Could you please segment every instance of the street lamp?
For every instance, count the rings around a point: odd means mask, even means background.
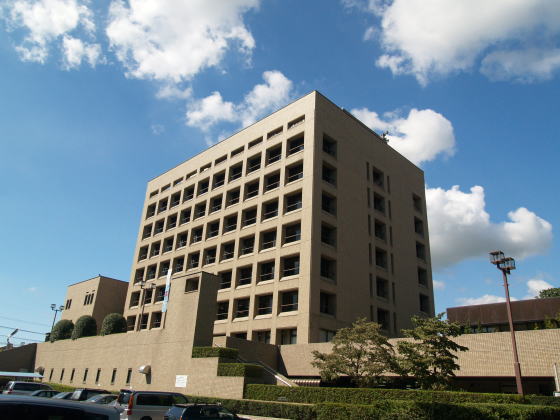
[[[54,317],[51,329],[51,332],[53,328],[56,320],[57,314],[57,313],[62,311],[64,308],[64,306],[60,305],[57,309],[57,305],[55,304],[51,304],[51,311],[52,309],[55,313],[54,312]]]
[[[502,272],[506,298],[506,306],[512,343],[512,347],[514,359],[514,368],[518,395],[524,395],[521,374],[521,369],[518,356],[515,334],[513,323],[509,290],[507,275],[516,268],[514,259],[510,257],[506,257],[502,251],[494,251],[489,253],[490,257],[490,262],[496,266]]]
[[[14,331],[9,334],[6,341],[7,341],[7,343],[6,347],[8,350],[12,348],[12,343],[11,345],[10,340],[19,330],[20,329],[15,329]]]

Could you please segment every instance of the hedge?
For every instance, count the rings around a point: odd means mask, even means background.
[[[432,403],[417,401],[386,400],[378,402],[372,405],[358,405],[327,403],[320,403],[315,406],[317,420],[347,419],[360,420],[395,420],[399,419],[416,420],[445,420],[449,419],[460,420],[512,420],[516,419],[523,420],[560,420],[560,409],[551,407],[514,404],[458,404]]]
[[[77,320],[73,330],[71,338],[74,340],[84,337],[93,336],[97,336],[97,325],[95,319],[91,316],[87,315],[83,315]]]
[[[206,347],[193,347],[192,352],[192,358],[199,358],[218,357],[222,360],[236,360],[238,356],[238,349],[221,347],[213,347],[210,346]]]
[[[455,403],[496,403],[509,404],[514,403],[521,404],[531,402],[518,395],[510,394],[476,393],[466,392],[387,389],[347,388],[313,387],[288,387],[272,385],[248,384],[245,389],[245,398],[258,400],[275,401],[280,397],[292,402],[310,403],[333,402],[356,404],[367,404],[382,400],[410,400],[426,402]],[[538,404],[544,404],[539,400]]]
[[[55,324],[49,336],[50,341],[52,342],[60,340],[67,339],[71,338],[73,332],[74,326],[73,322],[69,320],[63,319]]]
[[[104,317],[100,331],[100,335],[108,335],[118,333],[123,333],[127,331],[127,324],[125,319],[122,314],[116,313],[111,313]]]
[[[242,414],[266,417],[274,417],[287,419],[316,420],[315,408],[313,405],[307,404],[272,402],[228,399],[208,397],[188,396],[189,402],[208,403],[218,402],[231,411]]]
[[[525,396],[526,401],[530,404],[540,405],[547,406],[555,406],[560,407],[560,398],[556,397],[537,395],[527,395],[529,396]]]
[[[53,389],[59,392],[72,392],[77,388],[72,386],[62,384],[54,383],[48,383],[47,381],[46,385],[48,385]]]
[[[258,378],[262,377],[263,370],[262,366],[253,364],[245,363],[219,363],[218,365],[217,376],[232,376],[245,377]]]

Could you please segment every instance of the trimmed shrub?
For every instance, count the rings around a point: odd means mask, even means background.
[[[83,315],[77,320],[73,331],[71,337],[73,340],[84,337],[93,336],[97,335],[97,327],[96,322],[94,318],[88,315]]]
[[[50,341],[52,342],[60,340],[67,339],[71,338],[73,333],[74,328],[74,324],[69,320],[62,319],[55,324],[50,334]]]
[[[315,406],[307,404],[286,403],[227,399],[208,397],[188,396],[189,402],[206,403],[220,403],[232,412],[255,416],[270,417],[289,419],[313,420],[316,418],[315,413]]]
[[[236,360],[238,356],[238,349],[221,347],[213,347],[210,346],[206,347],[193,347],[192,352],[192,358],[201,358],[218,357],[225,360]]]
[[[547,406],[555,406],[560,407],[560,398],[556,397],[549,396],[535,395],[527,395],[529,396],[525,396],[525,400],[530,404],[540,405]]]
[[[56,391],[61,392],[72,392],[77,388],[72,386],[62,384],[54,383],[46,383],[46,385],[48,385],[53,389]]]
[[[101,326],[100,335],[108,335],[118,333],[123,333],[127,331],[127,324],[125,319],[122,314],[116,313],[111,313],[106,316],[103,321]]]
[[[234,376],[245,377],[258,378],[262,377],[263,370],[262,366],[253,364],[245,363],[219,363],[217,373],[218,376]]]

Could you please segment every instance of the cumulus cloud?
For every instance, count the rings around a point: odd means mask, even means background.
[[[433,288],[436,290],[444,290],[445,288],[445,283],[444,281],[436,280],[434,278],[433,283]]]
[[[220,0],[209,2],[205,0],[152,0],[125,2],[120,0],[116,0],[111,3],[109,11],[109,22],[106,31],[111,47],[125,67],[129,76],[142,79],[168,80],[176,83],[190,79],[203,69],[218,65],[227,51],[232,45],[248,57],[255,45],[255,41],[243,21],[243,14],[258,7],[260,0]]]
[[[458,298],[457,301],[462,305],[468,306],[471,305],[477,305],[494,303],[498,303],[505,302],[505,297],[488,294],[483,295],[483,296],[475,298]],[[518,300],[512,297],[511,300]]]
[[[486,256],[488,252],[494,249],[500,249],[515,258],[522,259],[526,257],[542,253],[550,247],[552,240],[552,225],[548,222],[527,209],[522,207],[508,213],[509,222],[493,223],[485,209],[485,196],[483,187],[479,186],[472,187],[469,192],[460,191],[459,186],[454,186],[450,189],[432,188],[426,188],[426,201],[430,233],[430,241],[433,267],[437,270],[454,264],[467,259]]]
[[[216,124],[225,122],[236,123],[245,126],[249,125],[266,113],[270,112],[286,104],[293,96],[292,88],[294,84],[279,71],[267,71],[262,74],[265,83],[255,85],[239,104],[223,100],[220,92],[214,92],[210,95],[202,99],[194,101],[188,105],[186,116],[186,122],[188,126],[196,127],[204,131],[208,131]]]
[[[99,46],[85,46],[82,42],[82,53],[77,52],[77,40],[66,35],[80,28],[91,37],[95,29],[92,12],[88,7],[88,0],[41,0],[35,1],[23,0],[7,1],[5,8],[5,17],[10,30],[22,29],[26,34],[20,44],[15,47],[22,60],[44,63],[49,55],[50,44],[56,42],[64,49],[66,65],[73,66],[85,56],[91,65],[93,59],[97,63],[100,53]]]
[[[382,119],[376,112],[363,108],[351,110],[352,114],[373,130],[382,131],[388,131],[389,145],[395,149],[417,165],[423,162],[430,161],[441,155],[450,157],[455,151],[455,139],[452,123],[442,115],[430,109],[419,110],[413,108],[406,117],[401,117],[399,112],[386,113]]]
[[[527,281],[527,293],[522,299],[532,299],[538,296],[541,290],[549,289],[549,288],[555,287],[545,280],[534,278]],[[491,303],[496,303],[505,302],[505,296],[499,296],[487,294],[477,298],[458,298],[457,300],[460,304],[465,305],[475,305]],[[519,300],[511,295],[511,300],[514,301]]]
[[[529,299],[537,297],[542,290],[553,288],[554,286],[546,281],[541,279],[532,279],[527,282],[527,286],[528,290],[525,299]]]
[[[501,0],[458,0],[454,1],[442,0],[341,0],[345,6],[358,8],[375,16],[379,21],[379,39],[384,53],[377,59],[377,65],[389,69],[395,74],[413,74],[421,84],[426,84],[432,76],[470,70],[477,67],[482,59],[482,72],[493,78],[532,81],[550,78],[553,71],[560,67],[558,60],[558,37],[560,33],[560,2],[545,0],[519,1]],[[531,63],[530,58],[538,57],[537,63]],[[371,27],[365,33],[371,33]],[[516,68],[515,63],[522,64]]]
[[[79,67],[83,61],[87,61],[91,67],[95,67],[100,62],[101,56],[101,48],[99,44],[88,44],[79,39],[68,36],[64,36],[62,43],[63,54],[64,58],[64,67],[67,69],[73,69]]]

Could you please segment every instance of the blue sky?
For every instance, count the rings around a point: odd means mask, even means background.
[[[498,247],[517,259],[518,268],[511,277],[511,294],[518,299],[531,296],[544,287],[560,286],[555,229],[559,222],[557,159],[560,151],[557,118],[560,93],[560,5],[552,0],[514,3],[504,0],[488,1],[402,0],[308,0],[138,1],[134,2],[67,0],[0,0],[0,146],[0,215],[2,238],[0,245],[0,345],[13,327],[35,332],[47,332],[53,320],[50,303],[62,304],[67,285],[100,274],[128,280],[147,181],[242,127],[315,88],[378,131],[389,131],[390,144],[425,170],[437,311],[462,304],[498,301],[503,294],[500,273],[487,262],[487,252]],[[40,338],[40,334],[18,333],[15,342]]]

